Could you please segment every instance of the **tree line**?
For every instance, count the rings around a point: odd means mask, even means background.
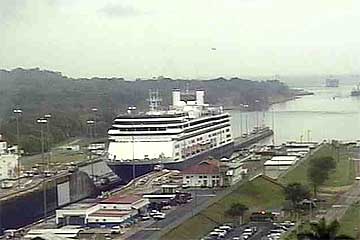
[[[194,80],[172,79],[164,77],[152,79],[129,81],[122,78],[71,78],[64,76],[59,72],[36,69],[26,69],[18,68],[10,71],[0,70],[0,102],[0,119],[1,123],[0,130],[10,142],[15,142],[16,122],[13,112],[13,108],[21,108],[23,113],[20,119],[21,143],[27,153],[39,152],[39,128],[35,123],[37,118],[49,113],[53,115],[51,122],[51,139],[53,143],[61,141],[73,136],[86,136],[87,130],[86,119],[96,118],[98,136],[105,136],[106,132],[115,116],[126,111],[128,106],[136,106],[139,111],[145,111],[148,107],[147,99],[149,89],[158,89],[162,99],[162,106],[168,106],[171,102],[171,90],[175,88],[186,89],[196,89],[200,88],[206,90],[206,101],[211,104],[237,108],[240,104],[247,105],[249,110],[264,108],[268,107],[272,102],[292,97],[294,93],[284,84],[276,80],[260,81],[253,81],[237,78],[226,79],[221,78],[206,80]],[[94,107],[99,109],[95,116],[90,110]]]

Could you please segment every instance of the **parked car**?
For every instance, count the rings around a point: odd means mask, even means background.
[[[160,220],[165,219],[165,214],[163,213],[158,213],[154,215],[153,214],[153,218],[157,220]]]
[[[232,227],[231,226],[223,225],[218,228],[222,230],[231,231],[232,229]]]
[[[141,217],[140,215],[140,220],[145,221],[150,219],[151,217],[148,215],[142,215]]]
[[[118,225],[116,226],[111,227],[111,234],[123,234],[122,230],[121,232],[121,227]]]
[[[167,210],[171,209],[171,206],[169,205],[165,205],[167,206],[163,206],[162,209]]]
[[[152,217],[157,214],[162,213],[160,211],[156,210],[151,210],[149,214],[151,217]]]

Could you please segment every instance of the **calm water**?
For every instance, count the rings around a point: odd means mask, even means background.
[[[354,86],[342,86],[338,88],[329,88],[321,87],[307,88],[307,90],[314,92],[314,96],[306,96],[299,99],[279,104],[273,105],[272,111],[242,113],[239,111],[231,111],[234,136],[239,136],[241,132],[241,122],[242,124],[242,132],[246,132],[246,121],[249,129],[257,125],[265,124],[269,126],[274,126],[275,134],[275,144],[290,140],[311,140],[320,141],[325,139],[355,140],[360,139],[360,97],[351,97],[350,92]]]

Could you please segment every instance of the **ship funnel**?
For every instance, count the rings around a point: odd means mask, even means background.
[[[180,95],[181,97],[180,90],[181,89],[173,89],[172,94],[172,98],[173,106],[181,106],[181,102]]]
[[[199,105],[204,105],[204,90],[196,90],[196,104]]]

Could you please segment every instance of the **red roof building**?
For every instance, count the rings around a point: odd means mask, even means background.
[[[185,169],[180,173],[184,174],[219,174],[220,170],[220,162],[212,160],[207,160],[209,161],[204,161],[196,165],[191,166]]]
[[[190,187],[210,187],[223,186],[224,182],[224,179],[221,173],[221,162],[214,160],[207,160],[195,165],[189,167],[184,169],[181,173],[183,177],[183,184]]]
[[[128,195],[116,194],[100,202],[101,209],[109,209],[126,210],[130,211],[131,210],[137,210],[145,208],[149,204],[149,200],[142,197],[143,196],[135,195]]]

